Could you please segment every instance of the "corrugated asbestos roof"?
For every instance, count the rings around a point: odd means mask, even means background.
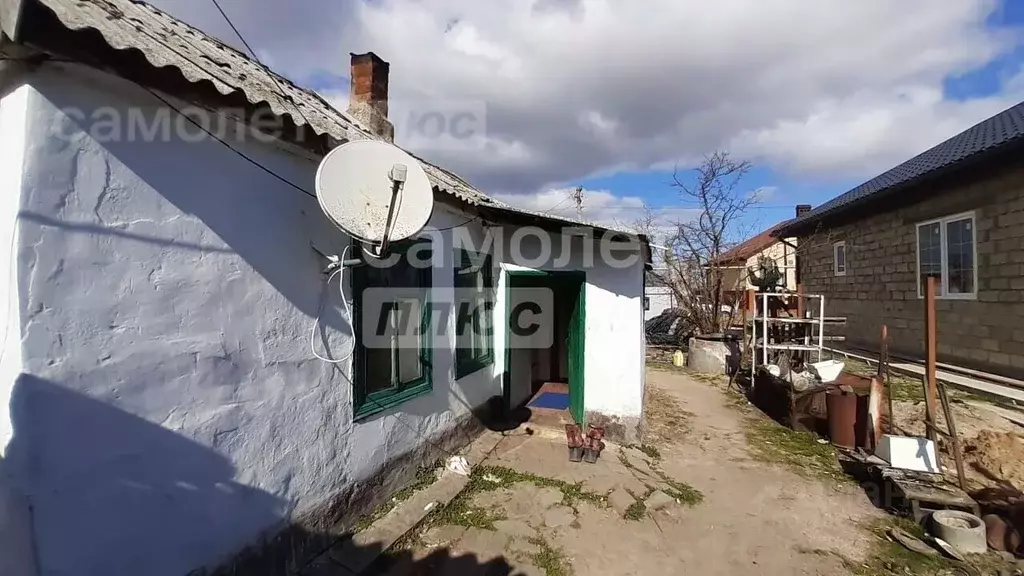
[[[992,152],[1020,139],[1024,132],[1024,101],[976,125],[878,176],[819,206],[778,230],[776,235],[787,235],[796,229],[816,223],[826,216],[836,215],[856,205],[861,205],[873,197],[915,181],[941,169],[953,167],[969,159],[973,159]]]
[[[230,46],[150,5],[136,0],[0,0],[4,3],[19,2],[36,2],[52,11],[64,26],[72,30],[92,29],[100,33],[108,45],[119,50],[137,50],[157,70],[176,71],[192,83],[208,82],[224,96],[240,93],[254,106],[266,104],[276,115],[289,117],[297,126],[309,125],[318,135],[326,134],[340,141],[377,138],[352,117],[336,109],[315,92],[297,85]],[[561,223],[581,224],[572,220],[517,208],[487,196],[456,175],[418,157],[433,186],[459,200],[473,205],[517,213]],[[630,230],[592,225],[596,227],[637,235]],[[5,14],[17,12],[5,9]],[[6,31],[10,23],[3,23]]]

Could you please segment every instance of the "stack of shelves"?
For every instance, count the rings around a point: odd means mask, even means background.
[[[825,336],[825,325],[845,324],[845,317],[825,317],[825,299],[824,295],[808,294],[778,293],[759,292],[754,294],[757,309],[754,316],[747,319],[749,340],[752,352],[751,363],[751,379],[755,376],[757,366],[769,364],[773,359],[772,351],[784,351],[801,353],[804,360],[810,361],[810,356],[814,356],[816,361],[821,361],[826,341],[842,340],[841,336]],[[804,299],[805,306],[798,306],[798,310],[804,311],[803,317],[785,315],[779,310],[787,310],[785,304],[793,298]],[[774,298],[782,301],[773,302]]]

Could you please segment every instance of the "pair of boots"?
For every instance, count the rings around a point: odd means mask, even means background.
[[[569,459],[573,462],[578,462],[584,460],[589,463],[595,463],[601,452],[605,447],[605,443],[602,441],[604,433],[604,428],[589,424],[586,436],[583,436],[580,426],[577,424],[567,424],[565,426],[569,452]]]

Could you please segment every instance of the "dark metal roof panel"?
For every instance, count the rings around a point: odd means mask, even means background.
[[[795,229],[820,221],[823,217],[840,213],[856,204],[860,204],[872,197],[927,176],[938,170],[954,166],[966,160],[994,151],[1024,135],[1024,101],[978,124],[876,177],[817,207],[780,229],[776,234],[786,234]]]

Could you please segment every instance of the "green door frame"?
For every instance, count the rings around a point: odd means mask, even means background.
[[[505,314],[504,369],[502,381],[502,395],[506,407],[511,408],[510,384],[511,380],[510,368],[511,356],[509,345],[510,337],[510,312],[511,292],[514,278],[547,278],[550,284],[578,285],[577,314],[573,314],[568,329],[578,344],[579,364],[574,373],[577,378],[570,377],[570,412],[576,422],[582,425],[584,421],[585,359],[585,347],[586,273],[581,271],[505,270]],[[567,358],[570,365],[573,359]],[[566,354],[570,354],[571,350],[566,350]]]

